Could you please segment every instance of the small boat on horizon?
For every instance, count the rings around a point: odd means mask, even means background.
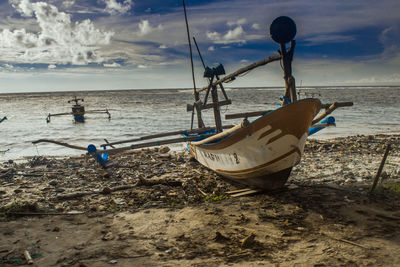
[[[110,114],[108,109],[102,110],[91,110],[85,111],[85,107],[81,104],[80,105],[79,101],[85,102],[83,98],[77,98],[75,95],[74,98],[70,100],[68,100],[68,103],[75,102],[75,104],[71,107],[72,111],[71,112],[61,113],[51,114],[49,113],[46,119],[46,122],[49,123],[51,118],[52,117],[56,116],[73,115],[74,121],[80,123],[81,123],[85,122],[85,114],[88,113],[104,113],[108,115],[108,119],[111,119],[111,114]]]

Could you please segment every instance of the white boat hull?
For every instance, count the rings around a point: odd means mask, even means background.
[[[266,189],[274,189],[283,186],[287,179],[293,166],[299,163],[303,152],[309,128],[311,125],[312,120],[319,111],[321,107],[320,101],[316,99],[304,99],[276,110],[269,114],[258,119],[246,126],[239,128],[228,136],[217,141],[212,137],[206,139],[200,142],[194,142],[190,144],[191,152],[194,156],[201,164],[223,176],[243,184],[250,185]]]

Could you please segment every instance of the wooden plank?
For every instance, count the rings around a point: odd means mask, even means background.
[[[220,101],[218,102],[219,106],[221,106],[228,105],[232,103],[233,102],[229,99],[227,100]],[[202,110],[213,108],[213,103],[208,103],[210,104],[201,105],[200,108]],[[188,112],[193,111],[194,105],[187,104],[187,110]]]
[[[216,86],[224,82],[229,81],[235,79],[235,77],[239,75],[249,71],[260,66],[261,66],[265,65],[274,61],[277,61],[281,59],[281,55],[276,55],[261,60],[238,70],[231,74],[227,75],[213,83],[212,86]],[[195,91],[199,93],[205,90],[210,86],[206,86]]]
[[[231,197],[238,197],[247,195],[259,193],[263,191],[264,190],[248,190],[240,193],[232,194]]]
[[[246,188],[242,189],[234,190],[226,192],[226,194],[233,194],[242,192],[251,190],[253,190],[249,188]]]

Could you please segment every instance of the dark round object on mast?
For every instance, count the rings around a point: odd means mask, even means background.
[[[272,39],[276,42],[280,44],[284,44],[289,42],[294,39],[295,36],[297,31],[295,22],[290,18],[286,16],[280,16],[274,20],[270,26],[270,34]]]

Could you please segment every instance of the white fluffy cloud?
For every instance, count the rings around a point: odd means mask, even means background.
[[[132,0],[126,0],[119,2],[116,0],[105,0],[106,6],[105,10],[110,13],[112,14],[119,13],[123,14],[128,12],[131,8],[132,4]]]
[[[139,35],[143,36],[149,34],[155,30],[156,29],[160,31],[163,29],[163,26],[160,24],[155,28],[151,26],[148,20],[144,20],[140,21],[140,22],[138,26],[139,28]]]
[[[75,0],[64,0],[62,4],[64,7],[68,8],[74,5],[75,4]]]
[[[206,32],[206,36],[215,43],[227,44],[234,43],[244,43],[246,42],[244,38],[245,33],[242,27],[240,25],[235,28],[236,29],[230,30],[223,36],[220,33],[216,32]]]
[[[5,60],[20,63],[35,63],[58,64],[65,64],[70,63],[78,65],[84,65],[90,63],[101,63],[103,60],[98,51],[99,47],[103,45],[108,45],[114,32],[104,32],[95,28],[94,24],[88,19],[80,22],[72,22],[70,15],[59,11],[56,6],[43,2],[38,2],[32,3],[28,0],[9,0],[10,4],[23,16],[28,17],[34,17],[40,29],[37,33],[28,31],[25,29],[17,29],[13,30],[5,29],[0,32],[0,47],[2,51],[0,55],[0,60]]]

